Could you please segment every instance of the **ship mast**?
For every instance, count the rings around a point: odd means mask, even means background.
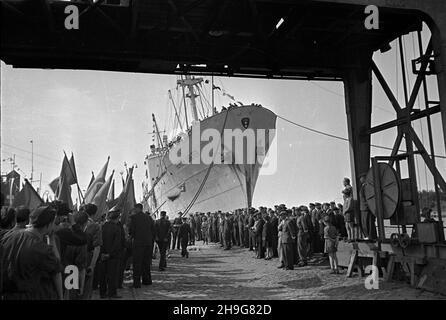
[[[155,128],[155,132],[157,136],[158,146],[160,146],[162,148],[164,147],[160,134],[157,123],[155,117],[155,116],[152,112],[152,118]]]
[[[181,130],[183,130],[179,116],[173,99],[172,97],[171,90],[168,90],[168,94],[173,106],[175,113],[175,115],[176,117]]]
[[[203,78],[193,78],[189,75],[186,75],[184,80],[182,77],[181,80],[177,80],[177,84],[181,86],[183,87],[181,88],[187,87],[189,92],[186,96],[191,99],[192,114],[195,121],[199,121],[196,103],[196,97],[198,97],[198,94],[195,94],[195,90],[194,87],[203,81]]]

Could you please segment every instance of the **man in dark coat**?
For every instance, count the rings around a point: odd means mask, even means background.
[[[311,223],[311,217],[309,221],[308,217],[307,219],[309,211],[307,207],[303,206],[299,215],[296,222],[297,228],[297,240],[298,240],[297,244],[299,259],[300,260],[298,266],[302,267],[307,265],[307,260],[309,252],[309,227],[308,223],[312,224]]]
[[[179,240],[181,245],[181,253],[182,257],[184,257],[188,258],[189,254],[188,255],[187,247],[193,235],[190,225],[188,222],[186,217],[183,217],[183,222],[180,227],[178,233]],[[193,219],[193,216],[191,216],[190,219]]]
[[[155,226],[155,239],[159,248],[160,255],[159,268],[160,271],[164,271],[167,266],[166,259],[166,251],[169,244],[169,237],[172,229],[170,221],[166,219],[166,211],[161,211],[160,215],[160,219],[157,220]]]
[[[283,223],[279,225],[279,231],[281,231],[281,235],[280,239],[281,243],[282,255],[284,266],[286,270],[294,270],[294,260],[293,243],[295,242],[296,236],[295,222],[288,215],[290,214],[283,210],[281,214],[285,219]]]
[[[229,213],[226,213],[226,215],[223,221],[223,225],[222,226],[223,230],[225,250],[229,250],[231,249],[232,241],[233,223]]]
[[[278,257],[278,249],[277,251],[278,245],[278,227],[279,221],[277,216],[274,211],[271,210],[270,213],[271,234],[272,238],[272,243],[273,257]]]
[[[111,299],[123,298],[117,294],[120,266],[122,256],[123,244],[122,240],[123,236],[121,227],[119,225],[120,210],[115,207],[108,212],[106,221],[102,227],[102,240],[103,244],[101,248],[100,267],[100,281],[99,286],[100,296],[102,299],[107,297]]]
[[[254,226],[255,221],[254,217],[253,212],[249,212],[248,214],[249,216],[248,221],[249,239],[249,250],[252,251],[254,250],[255,244],[255,237],[253,228]]]
[[[225,218],[223,213],[219,211],[219,232],[220,246],[223,247],[225,246],[225,239],[224,232]]]
[[[367,240],[375,241],[377,238],[377,233],[375,223],[375,217],[369,209],[365,195],[365,191],[366,175],[362,174],[360,178],[361,188],[360,187],[359,202],[360,206],[361,222],[362,232]]]
[[[253,228],[256,246],[256,259],[260,259],[264,258],[264,249],[262,241],[262,236],[264,221],[262,218],[260,213],[259,212],[256,216],[256,220]]]
[[[191,233],[189,241],[189,245],[195,245],[196,226],[196,222],[194,218],[193,214],[190,214],[189,219],[189,224]],[[183,222],[184,224],[184,220],[183,218]],[[186,220],[187,222],[187,219]]]
[[[130,216],[129,229],[129,234],[131,238],[133,258],[133,288],[141,288],[141,276],[143,285],[152,285],[151,272],[151,265],[153,248],[153,244],[155,236],[155,226],[153,221],[148,214],[144,213],[142,204],[137,203],[134,208],[134,214]]]
[[[98,279],[98,268],[96,268],[99,257],[102,244],[102,235],[101,226],[95,221],[99,219],[98,215],[97,206],[89,203],[81,207],[79,211],[84,211],[89,217],[85,232],[87,236],[87,264],[86,277],[85,281],[83,299],[87,300],[91,299],[92,295],[93,287],[93,282]]]
[[[245,228],[244,227],[244,223],[243,212],[240,210],[238,210],[238,216],[237,214],[238,223],[239,239],[239,243],[240,247],[243,247],[244,245],[244,232]]]
[[[200,241],[203,240],[203,237],[201,229],[202,229],[202,216],[200,213],[196,213],[194,218],[195,220],[195,224],[196,230],[195,235],[196,233],[196,240]]]
[[[4,249],[2,259],[0,262],[4,267],[5,279],[4,277],[3,297],[7,300],[45,300],[62,299],[63,295],[62,290],[62,282],[61,273],[63,269],[60,263],[60,257],[55,245],[54,237],[50,235],[50,245],[48,245],[45,238],[53,232],[56,210],[50,206],[41,206],[33,211],[30,216],[31,228],[20,230],[9,234],[3,239],[0,247]]]
[[[233,228],[232,231],[232,244],[235,245],[239,246],[240,245],[239,240],[239,235],[238,220],[238,216],[236,215],[232,215],[231,218]]]
[[[251,233],[250,226],[250,218],[249,213],[245,212],[244,213],[243,217],[244,229],[244,247],[246,248],[250,248],[250,231]]]

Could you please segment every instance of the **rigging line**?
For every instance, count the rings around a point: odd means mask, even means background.
[[[333,94],[340,97],[345,98],[345,96],[325,87],[318,84],[312,81],[310,81],[311,84],[318,87],[323,90],[325,91]],[[395,113],[385,108],[375,105],[372,106],[383,111],[390,114],[394,114]]]
[[[200,105],[201,108],[200,113],[202,113],[202,118],[203,120],[206,116],[206,112],[205,112],[203,100],[204,96],[203,90],[200,89],[202,88],[197,87],[198,89],[200,101],[201,104]]]
[[[211,111],[212,113],[212,105],[209,101],[209,100],[206,96],[206,94],[203,94],[203,97],[205,101],[207,104],[207,111],[206,115],[209,116],[209,112]]]
[[[48,160],[53,161],[59,163],[60,161],[61,160],[57,160],[53,158],[52,158],[39,154],[35,152],[34,153],[30,151],[21,148],[15,147],[15,146],[4,143],[2,143],[2,145],[8,147],[24,152],[31,154],[33,153],[35,157],[36,156],[47,159]]]
[[[277,117],[283,120],[301,128],[315,133],[318,134],[345,141],[349,142],[349,139],[344,137],[339,136],[321,131],[302,125],[276,114]],[[372,147],[379,148],[387,150],[394,150],[390,147],[387,147],[373,144],[369,145]],[[446,156],[443,156],[437,155],[434,157],[439,158],[446,159]],[[407,152],[404,150],[398,150],[401,152]]]
[[[24,160],[31,161],[31,158],[28,158],[21,155],[17,154],[14,152],[6,150],[3,148],[2,147],[2,152],[8,153],[12,155],[16,154],[16,157]],[[36,159],[34,159],[34,162],[38,163],[39,165],[44,166],[48,168],[54,168],[54,166],[41,161],[42,160]]]
[[[209,176],[210,172],[213,167],[214,163],[214,161],[212,161],[208,168],[205,176],[199,188],[194,196],[192,200],[186,208],[183,213],[184,217],[189,211],[195,203],[201,193],[202,190]],[[223,132],[225,128],[229,112],[227,109],[224,122],[222,128],[220,137],[220,141],[222,138]],[[214,160],[217,155],[218,154],[217,153],[214,154]],[[218,155],[221,156],[219,153]]]

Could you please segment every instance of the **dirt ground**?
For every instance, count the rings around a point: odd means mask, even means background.
[[[356,275],[351,278],[346,278],[344,270],[342,275],[331,275],[328,262],[287,271],[282,269],[278,269],[278,259],[269,260],[255,259],[254,252],[236,247],[226,252],[218,245],[211,244],[207,246],[199,245],[191,248],[189,258],[182,258],[179,250],[170,251],[171,256],[167,261],[167,270],[163,272],[158,271],[158,260],[153,261],[152,273],[153,285],[135,289],[131,288],[131,280],[125,281],[124,288],[119,290],[119,294],[125,299],[135,300],[158,299],[200,300],[205,299],[221,299],[225,300],[236,299],[276,300],[291,299],[382,299],[386,300],[399,299],[446,299],[446,296],[410,288],[408,284],[397,282],[380,282],[378,290],[367,290],[364,285],[364,279]]]

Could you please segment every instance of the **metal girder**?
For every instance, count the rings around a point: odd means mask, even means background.
[[[22,18],[26,18],[26,15],[21,11],[11,4],[5,1],[2,1],[1,4],[7,8],[9,10],[13,12]]]
[[[410,111],[412,110],[417,96],[418,96],[419,90],[423,81],[424,77],[424,73],[426,70],[429,63],[429,60],[426,59],[422,61],[419,73],[418,75],[410,96],[407,107]],[[427,48],[425,54],[425,56],[429,56],[432,52],[432,40],[430,40]]]
[[[403,134],[401,130],[399,128],[398,131],[397,137],[394,143],[391,154],[392,159],[389,160],[389,165],[392,166],[393,166],[395,160],[393,158],[397,155],[403,138]]]
[[[407,123],[407,119],[404,117],[398,117],[397,119],[375,126],[363,133],[364,134],[372,134],[392,128],[396,126],[399,126],[404,124]],[[410,114],[410,121],[412,121],[420,119],[428,116],[429,115],[435,114],[440,112],[441,110],[440,105],[436,105],[436,106],[414,113]]]
[[[371,66],[374,73],[382,87],[386,95],[390,101],[395,111],[398,113],[401,111],[401,107],[383,76],[379,69],[373,60],[372,61]]]
[[[421,141],[413,128],[410,125],[409,130],[409,132],[412,139],[414,143],[417,148],[421,153],[421,155],[432,174],[434,176],[443,192],[446,192],[446,182],[443,178],[441,174],[436,167],[435,164],[431,158],[428,154]]]
[[[168,3],[174,12],[176,18],[179,18],[193,36],[195,41],[199,43],[200,39],[197,33],[192,26],[187,20],[184,16],[184,12],[178,8],[177,4],[173,1],[175,0],[168,0]]]

